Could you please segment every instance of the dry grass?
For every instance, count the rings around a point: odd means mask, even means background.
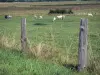
[[[37,14],[44,15],[48,13],[48,9],[47,11],[39,10],[34,10],[36,11],[32,10],[25,10],[19,11],[15,11],[11,10],[13,11],[7,11],[3,12],[5,11],[0,11],[0,15],[11,14],[9,15],[16,16],[24,16]]]
[[[42,42],[41,42],[37,44],[33,46],[34,45],[28,45],[30,46],[29,50],[28,50],[32,58],[32,56],[33,56],[39,59],[48,60],[53,61],[51,62],[62,64],[68,63],[71,61],[67,61],[67,57],[64,53],[64,52],[56,48]]]
[[[100,75],[100,56],[99,58],[95,58],[91,60],[90,64],[87,69],[90,73],[92,72],[93,73],[94,71],[95,75]]]
[[[29,56],[34,57],[39,59],[48,60],[53,61],[51,62],[62,64],[69,63],[72,61],[68,61],[68,57],[70,57],[68,55],[66,56],[63,51],[60,50],[55,47],[53,47],[49,45],[42,42],[38,43],[39,44],[32,45],[30,41],[28,39],[27,47],[27,49],[26,47],[28,54],[29,52]],[[1,36],[0,39],[0,47],[3,48],[8,48],[12,50],[12,49],[15,50],[21,50],[21,45],[20,47],[21,44],[17,42],[17,41],[14,36],[12,38],[4,36]]]
[[[95,75],[100,75],[100,55],[98,54],[97,53],[95,57],[95,52],[94,54],[92,44],[89,37],[88,41],[89,39],[88,44],[88,64],[87,71],[94,74]],[[98,36],[99,38],[99,35]]]
[[[21,49],[20,46],[21,45],[17,43],[17,41],[14,36],[12,38],[4,36],[0,36],[0,47],[13,49],[19,49],[17,50]]]
[[[92,4],[90,3],[94,4],[92,3],[96,4],[94,3],[100,3],[100,2],[92,1],[62,1],[56,2],[52,1],[54,2],[25,2],[21,3],[23,2],[19,2],[7,3],[8,2],[4,3],[0,3],[0,7],[6,7],[10,6],[21,7],[30,7],[30,5],[59,5],[72,4]]]

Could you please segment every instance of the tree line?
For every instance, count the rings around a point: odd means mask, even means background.
[[[52,1],[50,2],[55,1],[100,1],[100,0],[0,0],[0,2],[38,2],[49,1],[47,2]]]

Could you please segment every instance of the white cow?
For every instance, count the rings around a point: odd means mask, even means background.
[[[56,19],[56,18],[55,16],[53,19],[53,23]]]
[[[6,20],[7,19],[11,19],[13,17],[10,15],[5,15]]]
[[[43,16],[39,16],[39,19],[43,19]]]
[[[65,18],[65,15],[61,15],[57,16],[58,19],[62,19]]]
[[[88,16],[92,16],[93,18],[93,14],[92,13],[88,13]]]
[[[60,16],[53,17],[53,21],[55,21],[57,19],[62,19],[62,21],[64,17],[65,19],[65,15],[58,15]]]
[[[43,16],[40,16],[34,15],[34,18],[37,19],[43,19]]]
[[[8,15],[8,18],[12,18],[12,16],[10,15]]]
[[[37,17],[38,16],[34,15],[35,19],[37,19]]]
[[[59,19],[63,19],[63,16],[61,15],[56,17]]]

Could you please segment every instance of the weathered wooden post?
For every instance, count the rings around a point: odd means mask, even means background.
[[[21,47],[23,52],[27,51],[26,50],[27,41],[26,32],[26,18],[22,18],[21,21]]]
[[[78,57],[78,71],[80,71],[84,69],[86,66],[87,68],[87,63],[88,62],[87,59],[88,61],[87,57],[88,59],[87,54],[88,54],[87,51],[88,53],[87,48],[87,43],[88,45],[87,38],[87,32],[88,26],[87,28],[88,24],[87,25],[88,21],[87,19],[81,19],[80,23],[80,27],[79,38],[79,49],[78,54],[79,52]]]

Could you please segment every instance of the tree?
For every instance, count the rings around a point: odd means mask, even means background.
[[[14,2],[16,0],[6,0],[6,2]]]
[[[0,0],[0,2],[6,2],[8,0]]]

